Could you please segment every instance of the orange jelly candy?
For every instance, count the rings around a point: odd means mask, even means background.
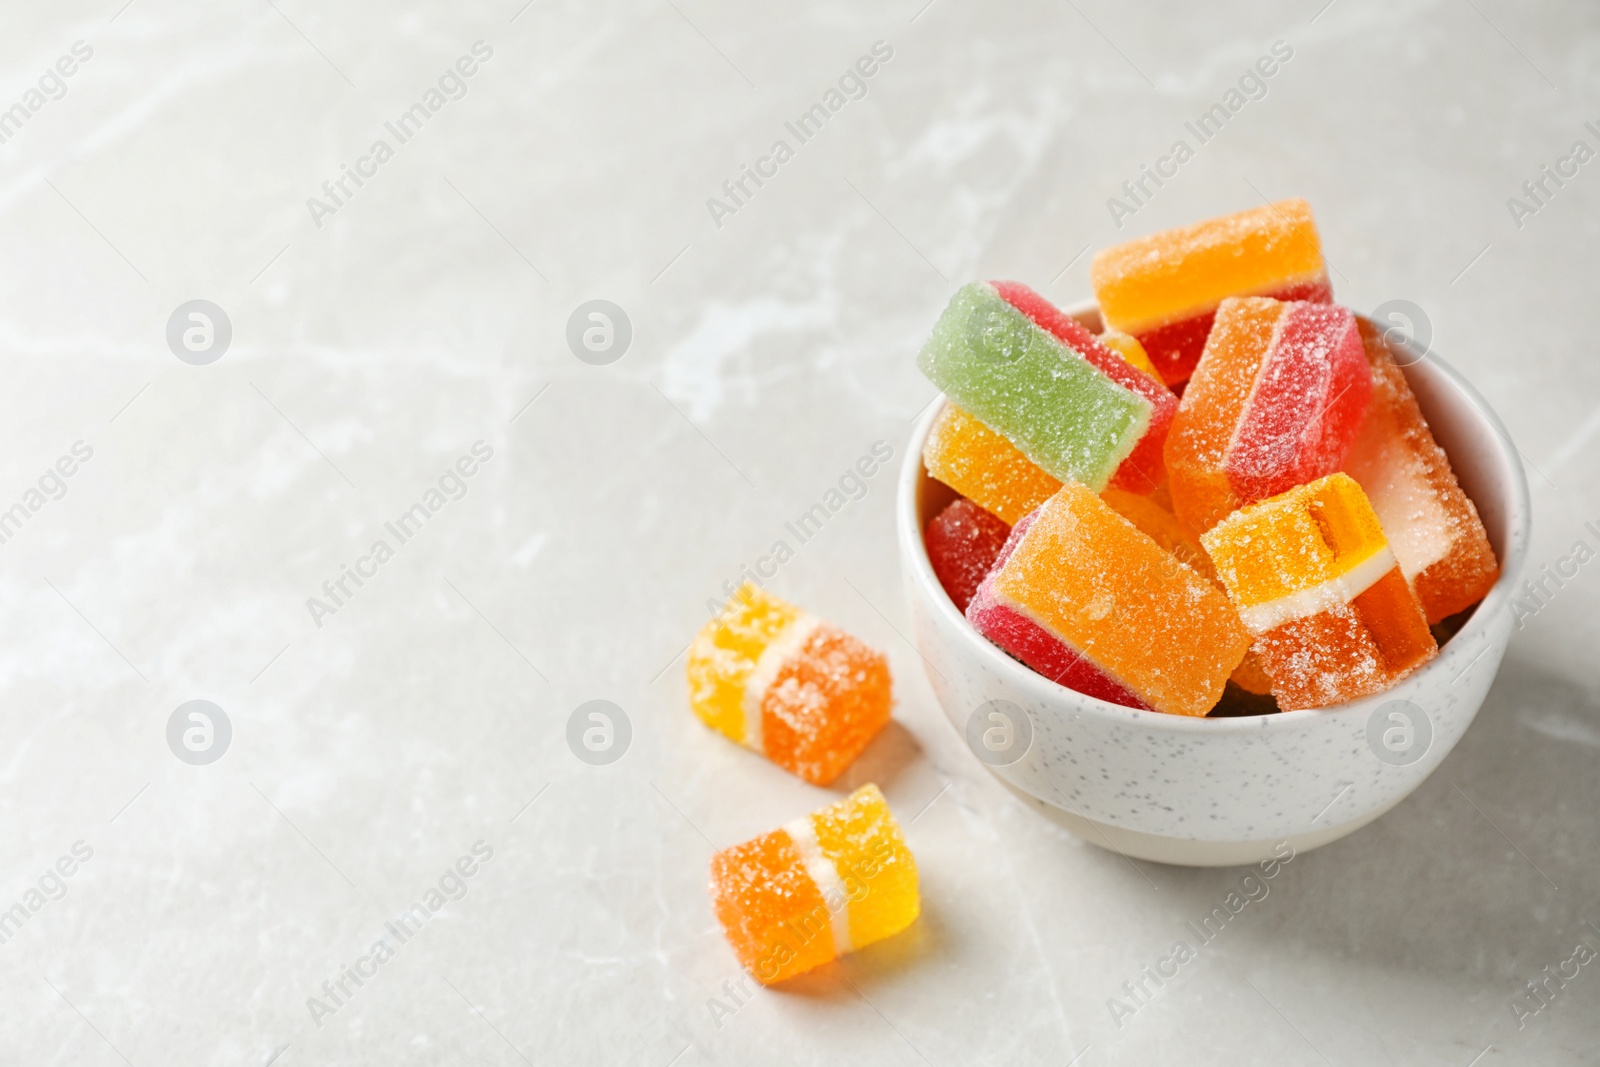
[[[1222,589],[1208,555],[1182,522],[1156,499],[1119,490],[1109,488],[1100,495],[1107,505],[1157,543],[1160,547]],[[1271,683],[1253,652],[1248,652],[1228,680],[1255,694],[1265,694],[1271,692]]]
[[[828,785],[851,763],[889,721],[892,702],[891,680],[886,657],[847,633],[746,582],[734,595],[720,615],[703,627],[691,645],[686,668],[691,708],[707,725],[814,784]]]
[[[1006,438],[954,404],[947,402],[930,430],[923,451],[923,463],[929,474],[1011,525],[1060,490],[1061,482],[1039,467]]]
[[[1163,380],[1161,375],[1138,340],[1131,335],[1110,329],[1099,336],[1101,342],[1131,365],[1157,381]]]
[[[1239,511],[1200,537],[1247,630],[1255,637],[1254,652],[1273,685],[1273,693],[1284,710],[1322,707],[1383,691],[1437,654],[1437,647],[1421,607],[1401,573],[1377,517],[1360,486],[1346,474],[1336,473]]]
[[[740,963],[765,985],[779,982],[902,931],[919,916],[920,901],[916,863],[885,800],[876,786],[868,783],[843,800],[778,829],[716,854],[712,859],[710,887],[714,911]]]
[[[1186,390],[1164,448],[1172,500],[1177,515],[1196,532],[1203,532],[1244,504],[1267,498],[1335,471],[1346,458],[1368,404],[1371,378],[1353,314],[1340,306],[1250,298],[1229,298],[1220,305],[1202,358]]]
[[[1430,623],[1435,623],[1478,602],[1487,594],[1499,575],[1498,563],[1474,504],[1461,489],[1444,450],[1437,444],[1401,369],[1395,363],[1377,328],[1363,319],[1359,325],[1373,381],[1372,399],[1343,469],[1365,489],[1402,571],[1416,592]]]
[[[1187,380],[1198,362],[1219,303],[1229,296],[1260,296],[1325,303],[1333,299],[1310,206],[1303,199],[1290,199],[1141,238],[1099,252],[1092,262],[1091,279],[1106,329],[1135,336],[1167,385],[1175,386]]]
[[[1172,512],[1150,497],[1108,487],[1100,496],[1107,505],[1173,556],[1219,586],[1209,558],[1187,527],[1182,524]]]
[[[1072,689],[1116,703],[1179,715],[1204,716],[1218,702],[1227,679],[1245,655],[1250,640],[1228,600],[1214,584],[1182,563],[1082,484],[1070,483],[1014,529],[1006,548],[967,609],[967,618],[980,633],[1042,675]]]

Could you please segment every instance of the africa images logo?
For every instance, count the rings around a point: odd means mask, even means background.
[[[425,90],[420,100],[383,126],[394,139],[394,145],[381,136],[371,144],[367,153],[357,158],[354,165],[341,164],[340,173],[322,184],[323,197],[307,197],[306,206],[317,229],[322,228],[324,218],[338,213],[367,182],[378,175],[380,167],[395,157],[398,148],[413,139],[433,116],[443,110],[448,103],[465,97],[469,90],[468,82],[494,55],[494,49],[482,39],[473,43],[469,55],[462,55],[437,78],[436,85]]]
[[[383,527],[395,540],[394,546],[382,537],[375,540],[366,553],[355,560],[354,565],[342,564],[340,573],[322,584],[323,597],[307,597],[306,606],[316,629],[323,627],[326,617],[337,614],[367,582],[377,576],[382,565],[394,558],[398,549],[417,536],[424,525],[450,503],[466,496],[469,490],[468,482],[494,455],[493,447],[480,439],[471,446],[470,455],[463,455],[437,479],[437,487],[430,486],[418,500],[392,520],[384,522]]]
[[[775,140],[767,153],[757,158],[753,165],[741,164],[739,173],[721,184],[721,196],[707,197],[706,204],[711,219],[718,229],[722,228],[725,218],[736,214],[751,201],[759,190],[779,175],[781,167],[795,158],[797,148],[814,139],[833,116],[843,110],[849,102],[863,99],[869,94],[869,80],[894,57],[894,48],[883,39],[872,43],[869,55],[863,55],[837,79],[836,87],[828,88],[817,103],[812,104],[795,119],[784,123],[784,128],[794,139],[794,146],[782,137]]]
[[[400,948],[417,936],[428,923],[451,903],[464,899],[470,891],[472,881],[495,856],[494,848],[481,838],[470,847],[470,854],[463,854],[438,877],[409,908],[383,924],[386,936],[380,936],[353,964],[341,966],[336,976],[323,982],[319,991],[321,995],[307,997],[306,1006],[314,1024],[320,1030],[326,1018],[334,1015],[353,1000],[365,983],[378,975],[381,966],[394,958]]]

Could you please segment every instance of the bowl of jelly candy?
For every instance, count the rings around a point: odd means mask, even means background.
[[[915,641],[941,708],[978,758],[1007,785],[1088,842],[1138,858],[1200,867],[1243,864],[1326,845],[1380,817],[1418,786],[1458,742],[1483,703],[1514,628],[1509,603],[1527,552],[1531,507],[1520,459],[1503,425],[1480,393],[1433,351],[1335,304],[1285,270],[1282,298],[1221,299],[1206,315],[1206,356],[1170,344],[1158,362],[1126,354],[1160,334],[1125,297],[1127,335],[1109,331],[1094,303],[1067,311],[1058,323],[1015,283],[981,283],[958,292],[920,363],[943,393],[915,427],[898,486],[897,527]],[[1104,347],[1184,392],[1177,414],[1108,378]],[[1159,433],[1168,481],[1149,484],[1150,435]],[[1310,359],[1321,394],[1303,388]],[[1063,375],[1050,360],[1082,359]]]

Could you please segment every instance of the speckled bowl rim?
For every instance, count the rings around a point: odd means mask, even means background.
[[[922,458],[924,443],[947,399],[941,392],[918,420],[903,462],[898,490],[897,519],[909,535],[905,539],[912,547],[911,569],[916,581],[932,594],[934,609],[954,624],[989,669],[1010,684],[1018,686],[1045,705],[1069,703],[1075,710],[1113,722],[1131,723],[1168,731],[1228,734],[1297,730],[1313,719],[1329,719],[1342,709],[1359,707],[1375,698],[1386,698],[1444,668],[1447,657],[1442,653],[1389,690],[1357,700],[1319,708],[1219,718],[1194,717],[1130,708],[1083,694],[1047,679],[1017,661],[979,634],[943,591],[927,555],[918,510],[917,492],[925,473]],[[1487,401],[1462,374],[1431,350],[1419,351],[1408,342],[1392,344],[1413,357],[1410,364],[1425,363],[1460,393],[1491,435],[1501,464],[1512,473],[1509,485],[1497,479],[1506,516],[1507,530],[1499,578],[1468,620],[1446,645],[1459,647],[1485,634],[1496,613],[1505,610],[1528,550],[1531,503],[1526,476],[1504,425]],[[1098,305],[1090,302],[1064,309],[1076,319],[1098,318]]]

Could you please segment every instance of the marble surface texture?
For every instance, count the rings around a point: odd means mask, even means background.
[[[1600,1062],[1600,962],[1570,963],[1580,940],[1600,949],[1600,561],[1600,365],[1593,359],[1600,161],[1600,8],[1555,0],[1353,0],[1151,5],[950,0],[755,6],[719,0],[176,3],[172,0],[10,1],[0,9],[0,494],[0,732],[0,1060],[6,1064],[1069,1064],[1571,1064]],[[1364,312],[1396,299],[1421,308],[1434,345],[1496,404],[1526,460],[1536,508],[1532,576],[1566,571],[1525,614],[1479,720],[1419,792],[1368,829],[1290,863],[1207,944],[1187,927],[1222,903],[1246,873],[1134,863],[1079,841],[995,782],[942,718],[907,636],[893,528],[893,472],[877,473],[804,544],[784,531],[881,440],[899,454],[933,389],[912,366],[920,342],[954,287],[970,278],[1017,277],[1066,304],[1088,296],[1089,248],[1289,194],[1314,203],[1339,298]],[[704,893],[709,855],[833,798],[707,732],[686,710],[680,653],[725,584],[782,538],[793,548],[773,587],[888,650],[897,683],[895,722],[841,785],[877,780],[900,815],[921,867],[925,914],[907,933],[781,989],[745,995]],[[620,760],[591,766],[568,746],[569,717],[596,698],[622,708],[632,732]],[[625,310],[632,338],[612,363],[580,361],[566,339],[573,310],[600,298]],[[166,335],[176,308],[198,299],[223,309],[232,338],[214,363],[179,360]],[[189,700],[213,701],[232,729],[220,759],[191,764],[168,723]],[[1174,979],[1128,992],[1180,940],[1197,948]],[[785,127],[833,91],[840,107],[803,142]],[[1220,102],[1230,118],[1202,142],[1187,126]],[[335,998],[323,989],[364,958],[371,976]],[[733,202],[722,189],[749,166],[768,172]],[[386,527],[421,502],[425,515],[402,540]],[[425,920],[403,937],[386,926],[419,903]],[[1171,175],[1130,198],[1144,165]],[[844,78],[881,41],[871,78]],[[1246,75],[1281,42],[1271,78]]]

